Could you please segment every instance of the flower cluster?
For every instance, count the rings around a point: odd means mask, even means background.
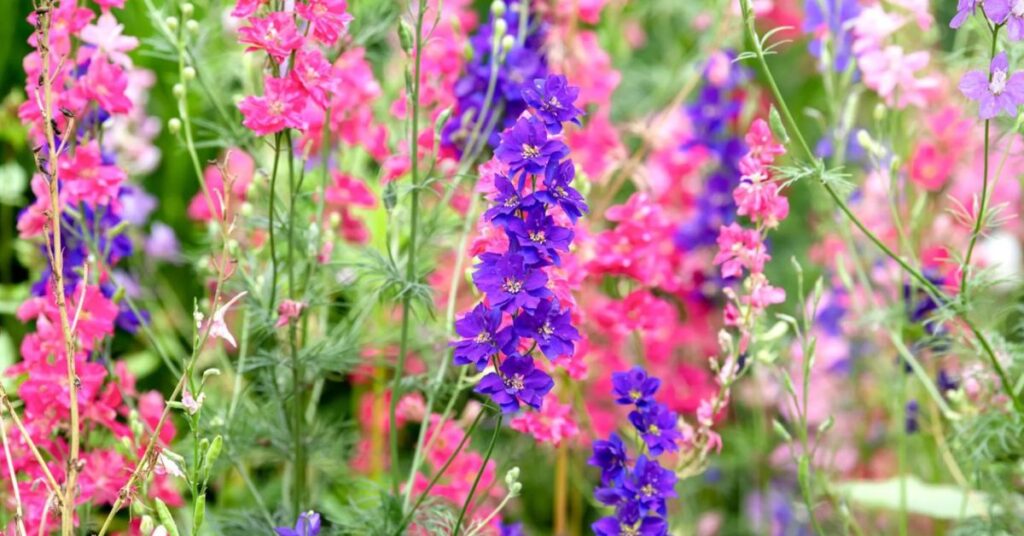
[[[749,151],[740,161],[739,168],[743,174],[740,185],[732,192],[738,214],[745,216],[755,224],[755,228],[747,228],[735,222],[721,228],[717,241],[719,248],[713,262],[721,267],[722,276],[728,278],[744,278],[742,286],[744,296],[738,296],[733,289],[725,289],[730,302],[726,307],[726,323],[740,329],[745,341],[751,323],[767,306],[785,301],[784,291],[770,284],[764,274],[764,265],[770,259],[764,240],[765,231],[776,227],[789,213],[788,201],[781,195],[779,184],[773,179],[770,167],[777,156],[785,152],[784,147],[776,142],[766,121],[757,118],[752,124],[745,138]]]
[[[455,84],[456,107],[442,134],[443,145],[460,153],[471,143],[479,145],[483,136],[492,147],[497,147],[500,141],[499,133],[512,126],[527,108],[536,104],[530,98],[537,95],[530,86],[533,80],[545,78],[548,74],[547,61],[542,47],[546,36],[546,24],[537,16],[529,12],[531,2],[519,1],[507,7],[504,2],[498,1],[492,7],[489,20],[469,39],[471,58],[465,67],[465,73]],[[561,121],[551,115],[552,122],[546,120],[547,124],[560,129]]]
[[[508,242],[503,251],[489,251],[481,254],[472,278],[487,299],[457,321],[455,330],[462,339],[454,342],[454,362],[458,365],[473,365],[480,371],[493,364],[494,370],[481,380],[475,391],[487,395],[505,412],[516,412],[522,404],[539,409],[545,396],[554,385],[553,379],[533,362],[533,350],[538,349],[549,359],[571,355],[579,335],[572,322],[571,313],[549,288],[548,270],[560,264],[560,254],[568,252],[574,236],[572,226],[588,209],[583,197],[572,186],[575,168],[564,142],[553,134],[559,133],[563,122],[576,120],[583,113],[573,105],[577,92],[562,76],[553,75],[535,81],[529,99],[534,115],[520,117],[512,127],[501,134],[501,142],[495,152],[496,159],[507,166],[507,174],[495,175],[493,203],[484,215],[485,221],[503,230]]]
[[[677,451],[683,437],[678,425],[678,416],[653,398],[661,386],[661,381],[638,366],[628,371],[614,373],[611,377],[616,404],[634,408],[629,414],[629,420],[637,437],[636,447],[645,453],[631,459],[626,443],[614,431],[607,440],[598,440],[593,443],[593,454],[588,463],[601,469],[600,485],[595,489],[595,498],[603,504],[616,507],[615,515],[602,518],[592,525],[593,533],[603,536],[617,536],[624,534],[655,536],[668,534],[667,500],[676,497],[675,485],[677,477],[673,471],[660,465],[657,458],[664,453]]]

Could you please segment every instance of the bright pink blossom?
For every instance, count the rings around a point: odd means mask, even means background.
[[[263,136],[279,132],[287,128],[301,128],[304,123],[302,115],[305,103],[305,91],[299,83],[290,78],[279,78],[267,77],[264,84],[265,95],[261,97],[249,96],[243,99],[239,104],[239,108],[244,117],[243,124],[252,130],[258,135]]]
[[[239,29],[239,43],[250,45],[246,51],[263,51],[279,63],[285,60],[291,52],[297,50],[303,44],[303,37],[298,31],[292,15],[282,12],[275,12],[263,17],[252,17],[248,19],[250,25]]]

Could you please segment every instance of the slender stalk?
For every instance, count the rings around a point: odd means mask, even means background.
[[[59,152],[56,142],[52,113],[54,102],[53,88],[54,78],[51,74],[51,55],[48,45],[53,3],[45,0],[40,6],[48,9],[38,11],[38,27],[39,51],[42,67],[43,104],[42,111],[48,154],[46,169],[42,170],[48,179],[50,206],[49,215],[53,246],[47,249],[52,267],[52,283],[57,307],[59,311],[61,329],[64,345],[70,406],[70,445],[61,508],[61,534],[67,536],[73,534],[77,477],[80,470],[79,455],[81,446],[78,397],[79,382],[76,371],[75,357],[77,345],[66,307],[61,220],[62,212],[59,196],[59,173],[58,158]]]
[[[269,187],[268,226],[268,238],[270,250],[271,262],[271,272],[270,295],[268,305],[268,310],[272,315],[275,308],[278,271],[275,235],[275,213],[276,183],[279,166],[281,147],[281,133],[275,134],[274,151],[274,155]]]
[[[422,51],[422,28],[426,10],[423,2],[419,3],[414,37],[415,43],[414,76],[411,83],[412,89],[409,95],[411,108],[409,143],[411,171],[411,203],[410,230],[406,266],[406,285],[410,284],[416,275],[417,235],[419,227],[419,195],[420,189],[417,135],[419,126],[419,99]],[[392,381],[391,396],[389,407],[389,424],[390,463],[393,495],[398,496],[401,477],[401,472],[398,462],[398,429],[396,416],[401,384],[408,352],[411,306],[411,292],[404,288],[401,305],[402,315],[399,353]]]
[[[0,411],[0,440],[2,443],[8,471],[9,472],[13,495],[15,500],[15,510],[14,515],[16,524],[18,531],[21,536],[26,536],[26,531],[23,519],[23,509],[18,481],[13,463],[13,458],[10,450],[6,428],[5,419]]]
[[[554,518],[553,535],[560,536],[566,534],[567,521],[566,517],[567,497],[568,459],[568,448],[564,443],[558,447],[554,479]]]
[[[459,454],[472,435],[477,426],[485,414],[485,410],[481,409],[459,443],[444,464],[435,473],[428,485],[421,494],[410,510],[406,513],[395,534],[395,536],[402,534],[405,528],[413,518],[414,514],[424,500],[428,497],[431,490],[442,476],[443,476],[447,469]],[[436,429],[440,432],[440,426]]]
[[[462,507],[454,528],[453,536],[458,536],[461,530],[462,523],[468,508],[472,501],[473,497],[492,454],[498,436],[500,432],[503,419],[503,415],[499,414],[492,436],[480,468],[471,487],[468,495]]]
[[[1003,390],[1011,399],[1017,412],[1024,414],[1024,402],[1015,390],[989,342],[974,323],[967,316],[965,306],[956,303],[919,271],[894,252],[861,222],[834,188],[827,181],[820,181],[823,187],[835,204],[849,221],[859,230],[880,250],[893,261],[931,296],[944,304],[951,304],[954,311],[973,334],[999,377]],[[754,17],[748,0],[741,0],[741,7],[745,21],[745,31],[762,73],[767,81],[775,101],[786,124],[807,158],[812,161],[818,161],[794,119],[782,95],[768,66],[754,26]]]
[[[0,382],[0,402],[5,410],[10,414],[15,426],[32,453],[34,458],[45,476],[44,480],[51,494],[55,497],[60,498],[60,487],[41,454],[10,401],[9,394]]]
[[[983,179],[982,188],[977,213],[975,217],[975,223],[963,263],[961,267],[960,292],[963,296],[967,294],[968,276],[971,269],[971,261],[977,240],[982,231],[982,227],[985,219],[985,214],[988,195],[989,177],[990,127],[991,120],[985,119],[984,124],[984,146]],[[990,61],[995,57],[998,40],[998,35],[1001,24],[992,28],[992,39],[990,49]],[[991,83],[992,73],[989,73],[989,80]]]
[[[292,434],[294,454],[293,475],[293,496],[294,514],[296,518],[302,511],[302,505],[306,483],[306,468],[305,441],[303,437],[304,418],[303,397],[303,369],[298,357],[297,323],[293,320],[288,323],[288,333],[290,356],[292,364]],[[285,135],[289,152],[289,204],[286,269],[289,299],[296,300],[294,269],[294,240],[295,204],[305,167],[300,172],[299,185],[296,184],[294,174],[294,159],[291,149],[292,144],[290,130]]]

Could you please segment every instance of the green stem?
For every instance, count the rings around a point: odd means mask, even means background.
[[[271,271],[270,294],[268,305],[268,311],[272,315],[275,308],[278,271],[276,251],[275,230],[275,210],[276,188],[277,173],[279,169],[281,133],[275,134],[274,151],[274,157],[270,179],[269,192],[268,223],[268,236],[271,260]]]
[[[473,497],[492,454],[498,436],[501,429],[503,419],[503,415],[499,413],[492,436],[480,468],[471,487],[468,495],[462,507],[454,528],[453,536],[458,536],[461,530],[461,526]]]
[[[991,120],[984,120],[984,148],[983,181],[978,210],[968,247],[961,269],[960,293],[966,296],[968,284],[968,275],[971,268],[971,261],[978,237],[981,233],[984,221],[988,194],[989,176],[990,126]],[[990,49],[990,61],[995,57],[1000,26],[996,25],[992,30],[992,39]],[[993,74],[989,73],[990,82]]]
[[[431,490],[445,473],[450,464],[454,461],[471,437],[474,431],[486,412],[482,408],[472,423],[465,433],[460,442],[446,461],[435,473],[428,485],[420,495],[411,509],[407,512],[394,535],[397,536],[401,534],[412,518],[414,514],[424,500],[428,497]],[[426,428],[427,424],[422,424]],[[440,431],[440,427],[435,428]]]
[[[288,335],[290,356],[292,367],[292,434],[294,455],[292,496],[295,516],[301,514],[306,486],[306,462],[304,434],[303,375],[303,371],[298,355],[297,332],[297,323],[293,320],[288,322]],[[305,166],[300,173],[298,186],[295,181],[294,158],[291,150],[292,144],[290,129],[284,134],[289,152],[288,161],[289,183],[289,206],[287,236],[286,267],[289,300],[296,299],[294,269],[294,242],[295,202],[303,179]]]
[[[741,0],[741,7],[745,21],[745,31],[756,58],[785,122],[808,159],[814,162],[818,161],[794,119],[782,95],[768,66],[754,26],[754,18],[748,0]],[[914,268],[902,258],[896,254],[862,223],[832,186],[824,181],[820,182],[841,212],[880,250],[921,286],[930,295],[941,303],[946,304],[953,302],[950,298],[918,270]],[[1020,400],[990,344],[974,323],[967,317],[965,309],[961,304],[952,303],[955,312],[974,334],[985,353],[988,360],[999,376],[1003,390],[1011,399],[1017,411],[1024,414],[1024,401]]]
[[[410,98],[411,109],[409,146],[411,166],[411,205],[410,228],[406,269],[406,285],[410,284],[416,275],[417,234],[419,227],[419,174],[417,137],[419,124],[419,101],[423,20],[425,15],[425,6],[420,2],[416,23],[414,73]],[[398,462],[398,435],[396,413],[408,349],[408,338],[410,326],[411,293],[407,287],[403,292],[402,301],[402,317],[399,354],[392,382],[389,416],[390,467],[392,475],[392,494],[398,496],[401,477],[401,472]]]

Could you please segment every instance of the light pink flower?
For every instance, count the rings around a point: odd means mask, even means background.
[[[80,34],[82,42],[95,45],[97,53],[104,54],[114,62],[128,68],[132,67],[132,61],[126,53],[136,48],[139,43],[138,39],[132,36],[123,36],[124,25],[118,23],[113,14],[109,11],[103,13],[98,19],[96,24],[87,25]]]
[[[243,291],[235,296],[225,304],[216,309],[211,319],[208,327],[209,331],[209,336],[215,338],[220,338],[224,340],[233,347],[237,346],[234,338],[227,326],[225,320],[225,316],[228,309],[236,302],[246,295],[248,291]]]

